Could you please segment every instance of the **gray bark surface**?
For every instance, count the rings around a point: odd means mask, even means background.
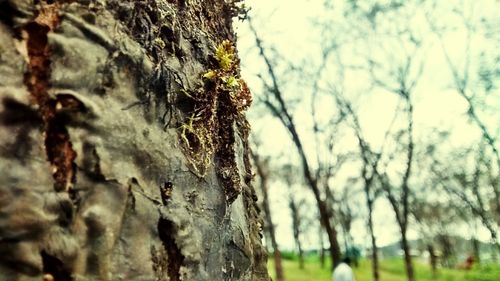
[[[0,280],[269,280],[265,264],[267,259],[260,237],[261,220],[251,179],[244,117],[228,117],[230,142],[223,142],[227,147],[216,150],[203,178],[195,170],[179,140],[180,130],[195,103],[181,93],[203,88],[202,74],[215,65],[213,55],[216,45],[226,39],[234,41],[231,19],[236,14],[234,5],[221,0],[203,1],[56,1],[0,0]],[[221,93],[220,104],[228,106]],[[228,152],[233,162],[224,162]],[[228,184],[227,173],[235,184]]]

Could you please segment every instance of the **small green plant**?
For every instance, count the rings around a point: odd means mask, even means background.
[[[187,119],[189,121],[181,125],[181,127],[180,127],[182,131],[181,133],[181,137],[182,137],[185,143],[189,145],[189,141],[187,137],[187,133],[194,133],[195,131],[194,127],[193,126],[193,122],[200,120],[200,117],[197,117],[193,115]]]
[[[232,44],[229,40],[224,40],[222,43],[217,46],[215,54],[215,57],[219,64],[219,67],[224,71],[229,71],[234,62],[234,54],[235,50],[233,45]]]

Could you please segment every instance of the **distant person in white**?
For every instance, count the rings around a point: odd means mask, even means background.
[[[339,265],[334,269],[333,274],[333,281],[355,281],[353,272],[350,266],[350,259],[346,256]]]

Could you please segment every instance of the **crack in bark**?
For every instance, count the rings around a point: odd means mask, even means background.
[[[185,257],[182,255],[181,251],[175,241],[174,235],[177,230],[175,226],[174,222],[167,219],[162,216],[160,216],[157,227],[158,229],[160,239],[163,243],[164,248],[167,254],[167,273],[169,280],[174,281],[181,280],[180,271],[180,267],[183,265]],[[161,198],[163,206],[167,205],[171,198],[173,189],[173,185],[170,181],[165,181],[160,187]]]
[[[48,42],[48,33],[55,29],[59,23],[59,3],[49,4],[43,3],[35,19],[23,27],[24,31],[27,37],[28,65],[28,70],[25,74],[24,82],[30,93],[32,101],[36,104],[43,121],[44,142],[47,158],[51,164],[55,191],[68,191],[75,180],[76,166],[74,162],[76,154],[72,147],[68,132],[65,126],[65,116],[57,113],[62,109],[73,108],[74,102],[64,97],[60,99],[51,98],[48,92],[50,88],[51,63],[50,59],[51,51]],[[72,280],[71,272],[64,268],[64,262],[42,251],[41,253],[44,276],[44,280],[54,280],[61,281]]]
[[[184,257],[181,252],[181,251],[175,242],[174,234],[176,229],[174,223],[164,218],[160,218],[158,224],[158,229],[160,238],[167,253],[168,258],[167,271],[168,276],[170,281],[176,281],[181,280],[180,272],[180,268],[184,262]]]
[[[23,31],[26,37],[26,43],[28,58],[28,70],[25,74],[24,82],[30,93],[32,101],[38,106],[38,110],[42,118],[43,124],[44,142],[47,158],[51,165],[54,182],[54,191],[59,192],[64,191],[68,192],[75,181],[76,165],[74,161],[77,153],[73,150],[69,134],[66,128],[67,117],[64,113],[68,111],[79,110],[82,104],[77,99],[63,95],[53,99],[49,96],[51,69],[51,62],[50,58],[51,52],[48,42],[48,34],[56,28],[60,21],[59,11],[60,5],[56,3],[47,4],[46,2],[42,2],[35,18],[23,27]],[[62,281],[73,280],[71,272],[64,267],[64,262],[42,251],[41,255],[44,275],[44,280],[53,280]]]
[[[59,3],[47,4],[42,3],[40,9],[36,18],[23,28],[27,35],[27,47],[29,60],[28,71],[25,75],[25,84],[31,94],[32,99],[38,106],[43,120],[44,128],[45,146],[47,157],[52,167],[52,174],[55,181],[54,186],[55,191],[70,191],[71,186],[75,181],[76,166],[74,162],[77,153],[73,150],[68,131],[65,126],[66,122],[65,117],[57,113],[62,110],[73,109],[75,103],[70,101],[66,97],[54,99],[50,97],[48,93],[50,86],[51,63],[50,58],[51,51],[48,42],[48,33],[55,29],[59,23]]]
[[[62,261],[57,258],[52,256],[48,254],[44,251],[41,252],[43,267],[43,272],[46,273],[43,278],[44,281],[70,281],[74,279],[71,276],[71,272],[65,269]]]

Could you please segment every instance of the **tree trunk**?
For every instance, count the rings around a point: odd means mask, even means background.
[[[402,238],[402,246],[404,253],[404,260],[408,281],[414,281],[415,279],[410,249],[407,239],[407,231],[409,211],[409,198],[410,190],[409,181],[413,164],[414,145],[413,138],[413,105],[410,97],[410,93],[403,89],[400,94],[405,98],[407,104],[408,124],[408,145],[406,169],[403,178],[403,182],[401,188],[402,192],[401,197],[401,211],[399,219],[396,219],[399,221]],[[394,208],[394,203],[393,208],[396,213],[400,211],[398,208]]]
[[[297,245],[299,253],[299,267],[300,269],[304,269],[305,265],[304,267],[304,254],[300,240],[298,240]]]
[[[415,281],[415,277],[413,267],[410,247],[407,240],[406,233],[406,229],[403,228],[402,233],[402,240],[401,242],[404,255],[404,260],[406,273],[408,281]]]
[[[323,232],[323,228],[321,224],[320,223],[319,229],[319,233],[320,251],[319,253],[320,257],[320,263],[322,270],[325,266],[325,256],[324,245]]]
[[[373,203],[370,199],[366,199],[369,201],[367,203],[369,211],[368,214],[368,222],[371,239],[372,249],[372,272],[374,281],[378,281],[380,277],[379,276],[379,270],[378,251],[376,242],[376,238],[374,234],[373,219],[372,212],[373,214]]]
[[[328,236],[330,245],[330,251],[329,251],[332,264],[332,269],[336,267],[340,262],[341,258],[340,249],[337,239],[337,233],[335,229],[332,225],[329,219],[324,201],[319,200],[319,208],[324,227]]]
[[[260,179],[260,186],[263,200],[262,203],[264,209],[264,213],[266,228],[270,237],[273,251],[274,261],[277,281],[281,281],[285,280],[282,264],[282,260],[280,251],[277,242],[275,233],[275,229],[272,218],[272,215],[269,202],[268,187],[268,176],[267,165],[260,159],[259,159],[258,155],[252,152],[252,156]]]
[[[441,260],[443,262],[446,267],[451,268],[453,265],[455,261],[454,260],[454,254],[453,245],[450,240],[449,236],[445,234],[442,234],[437,237],[441,246],[441,253],[442,251]]]
[[[325,201],[321,199],[321,196],[317,181],[313,176],[310,168],[301,142],[298,134],[295,128],[295,125],[290,121],[290,123],[287,127],[289,131],[292,136],[292,139],[298,151],[302,163],[304,176],[306,180],[314,195],[318,208],[321,221],[324,228],[327,234],[329,240],[330,246],[330,250],[329,250],[333,269],[340,263],[341,257],[341,253],[339,244],[337,238],[337,232],[334,225],[330,222],[330,215],[327,208]],[[292,120],[290,116],[288,120]],[[289,116],[288,112],[286,115]]]
[[[303,170],[303,172],[306,182],[313,193],[318,207],[320,218],[329,238],[330,246],[330,254],[332,261],[332,268],[336,267],[340,262],[341,254],[339,245],[337,239],[337,232],[334,225],[329,221],[329,214],[325,203],[321,198],[321,196],[317,181],[317,178],[314,178],[309,165],[301,140],[297,131],[292,117],[288,111],[286,104],[280,91],[272,63],[265,54],[261,41],[252,25],[250,23],[250,27],[256,38],[256,43],[262,57],[267,66],[269,75],[270,75],[273,82],[272,91],[270,91],[277,100],[278,106],[274,105],[270,102],[266,100],[265,104],[276,117],[278,117],[282,124],[289,132],[301,159]]]
[[[496,263],[497,263],[498,259],[498,253],[500,253],[500,247],[497,243],[494,248],[493,246],[492,248],[491,257],[493,262]]]
[[[427,247],[429,254],[429,260],[431,268],[432,276],[432,280],[436,280],[437,278],[437,256],[436,256],[434,248],[432,244],[429,244]]]
[[[220,84],[225,75],[239,78],[238,60],[231,43],[235,38],[231,25],[232,18],[239,12],[231,1],[216,0],[122,1],[46,1],[0,0],[0,197],[0,276],[7,280],[268,280],[266,266],[267,255],[261,243],[259,227],[262,223],[258,213],[248,152],[248,127],[243,111],[251,101],[242,79],[232,91]],[[214,77],[201,79],[211,69]]]
[[[347,233],[345,226],[343,226],[342,228],[343,236],[344,244],[344,248],[345,250],[343,251],[347,252],[349,247],[348,244],[348,239],[349,241]]]
[[[479,240],[477,240],[474,236],[472,239],[472,244],[474,259],[475,262],[479,264],[480,262],[480,244]],[[494,247],[493,250],[495,250]]]
[[[304,256],[302,246],[300,239],[300,231],[301,233],[300,224],[301,226],[300,216],[299,212],[298,207],[294,199],[292,194],[290,194],[289,199],[289,205],[292,215],[292,219],[293,233],[296,246],[297,246],[299,258],[299,267],[300,269],[304,269]],[[287,186],[290,186],[290,182],[289,185]]]

